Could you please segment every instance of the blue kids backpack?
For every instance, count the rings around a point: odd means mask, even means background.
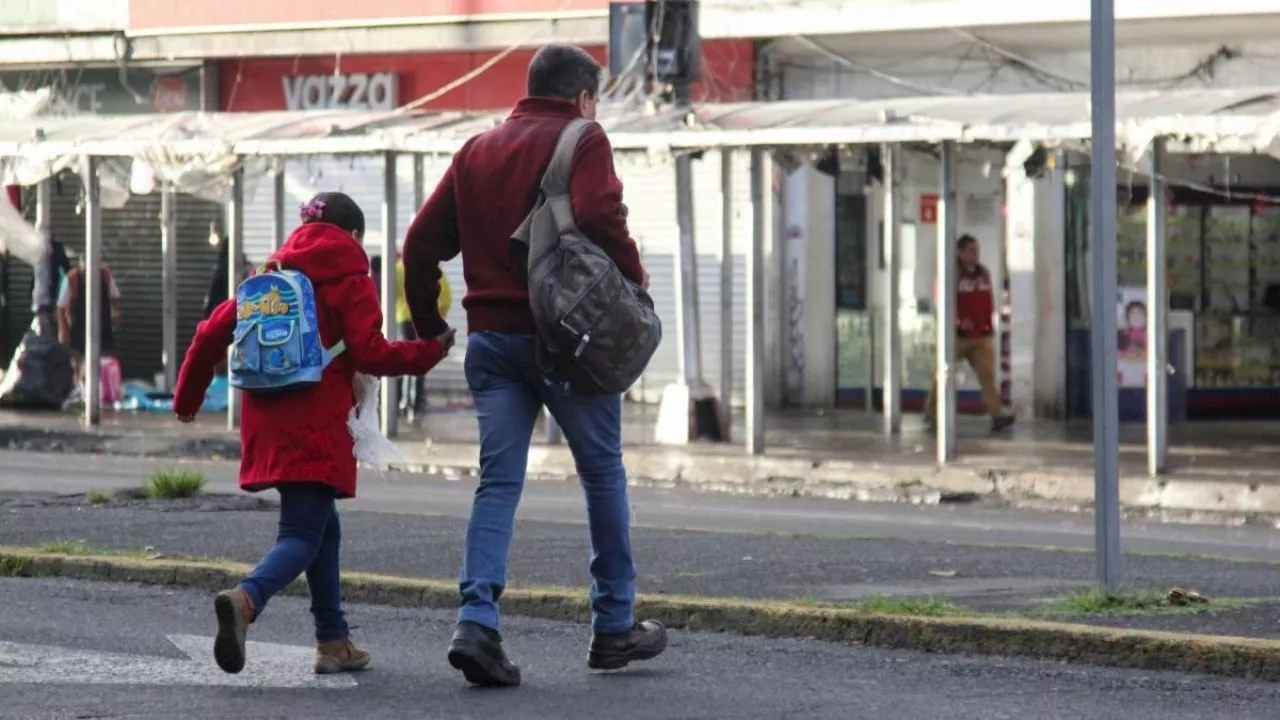
[[[277,261],[262,266],[238,286],[235,299],[237,318],[229,367],[229,382],[232,387],[256,394],[271,394],[308,387],[319,383],[325,368],[346,349],[343,341],[328,349],[323,347],[319,331],[317,304],[313,285],[308,277],[299,271],[283,269]]]

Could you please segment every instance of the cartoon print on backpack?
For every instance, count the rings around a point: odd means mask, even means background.
[[[237,317],[230,368],[230,385],[244,390],[261,393],[276,393],[313,385],[319,382],[326,366],[345,349],[341,341],[332,348],[324,349],[320,337],[314,286],[301,271],[283,269],[276,263],[264,266],[240,284],[236,293]]]

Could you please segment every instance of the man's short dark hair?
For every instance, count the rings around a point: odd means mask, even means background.
[[[977,239],[970,234],[962,234],[957,241],[957,250],[963,250],[972,244],[977,243]]]
[[[530,64],[527,77],[527,95],[532,96],[574,100],[584,91],[592,98],[596,97],[600,86],[601,66],[592,56],[577,46],[565,44],[549,44],[540,48],[534,56]]]

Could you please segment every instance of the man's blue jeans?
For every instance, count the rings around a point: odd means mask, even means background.
[[[537,417],[545,404],[557,421],[573,455],[585,494],[592,551],[589,569],[593,578],[590,595],[594,631],[604,634],[622,633],[632,629],[636,574],[631,552],[629,503],[626,476],[621,457],[621,395],[567,395],[561,387],[548,382],[536,364],[534,336],[481,332],[470,334],[465,357],[465,373],[478,416],[480,440],[480,477],[467,530],[460,582],[462,602],[457,619],[500,630],[498,602],[505,586],[509,548],[513,535],[515,515],[524,484],[531,439]]]
[[[251,597],[256,616],[260,616],[271,598],[305,572],[311,596],[311,609],[315,622],[317,643],[344,640],[350,634],[341,605],[339,552],[342,539],[334,489],[319,483],[292,483],[278,485],[281,500],[280,515],[276,545],[263,557],[256,568],[238,586]]]

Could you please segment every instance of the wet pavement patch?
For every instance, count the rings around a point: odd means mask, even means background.
[[[137,457],[204,459],[239,459],[241,451],[239,438],[233,436],[221,437],[186,437],[137,432],[123,433],[48,430],[21,428],[2,428],[0,432],[0,446],[12,450],[31,452],[91,454]]]

